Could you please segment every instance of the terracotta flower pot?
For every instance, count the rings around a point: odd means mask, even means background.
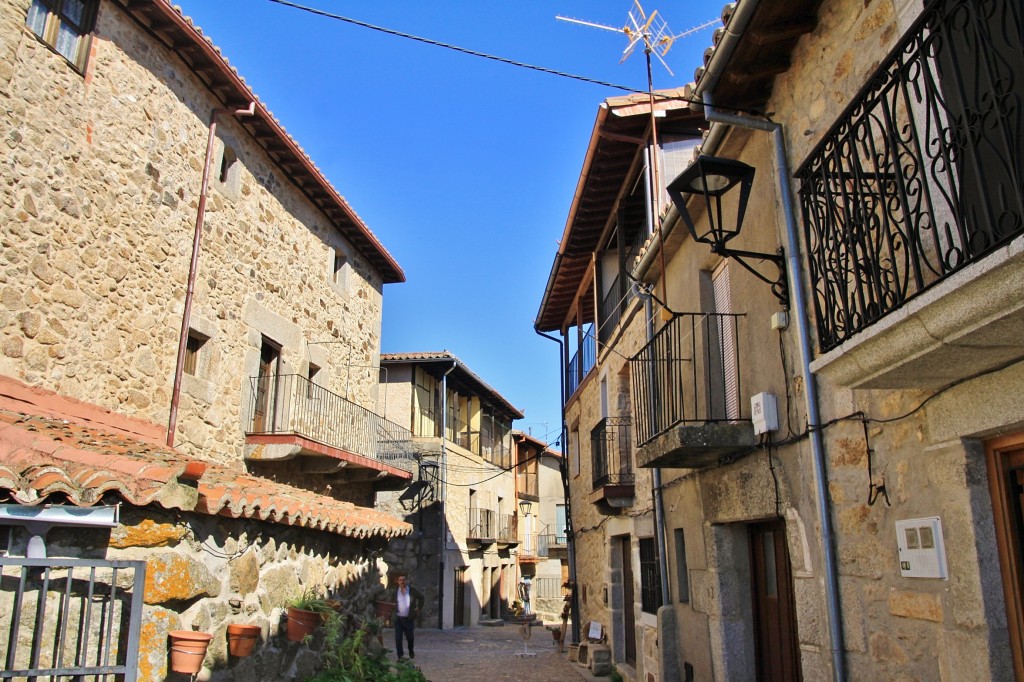
[[[228,647],[230,655],[237,657],[245,657],[251,655],[261,635],[261,627],[257,625],[233,624],[228,624],[227,631]]]
[[[384,622],[385,626],[390,627],[392,623],[392,618],[396,607],[396,603],[382,600],[377,600],[374,603],[376,617],[380,618]]]
[[[294,607],[287,607],[287,639],[290,641],[302,641],[307,635],[311,635],[315,630],[323,621],[323,617],[319,613],[296,608]]]
[[[209,633],[178,630],[169,633],[170,641],[170,663],[172,671],[191,674],[197,673],[201,670],[203,661],[209,644],[213,636]]]

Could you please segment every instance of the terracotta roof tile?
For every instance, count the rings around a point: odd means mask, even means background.
[[[33,505],[48,502],[68,502],[77,506],[90,506],[116,498],[137,506],[158,504],[164,507],[239,518],[250,518],[320,530],[357,538],[376,536],[388,538],[410,534],[411,526],[391,515],[209,463],[195,487],[179,480],[188,465],[198,460],[186,458],[174,449],[142,440],[130,419],[128,434],[116,426],[128,418],[39,389],[29,388],[7,377],[0,377],[0,493],[20,504]],[[99,409],[101,427],[89,416],[96,417]],[[75,417],[75,412],[84,412],[88,415]]]

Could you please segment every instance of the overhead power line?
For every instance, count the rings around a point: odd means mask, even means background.
[[[646,90],[642,90],[622,85],[525,63],[510,59],[407,33],[372,24],[319,9],[284,0],[268,0],[271,2],[317,15],[390,35],[407,39],[502,63],[513,66],[620,90],[627,92],[646,94]]]

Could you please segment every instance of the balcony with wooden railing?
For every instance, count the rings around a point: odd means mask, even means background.
[[[514,546],[519,543],[518,522],[518,516],[515,514],[504,513],[499,515],[498,528],[498,535],[497,540],[499,544],[508,547]]]
[[[251,378],[246,435],[247,457],[266,461],[304,457],[304,471],[336,476],[345,481],[372,481],[380,489],[395,489],[409,485],[416,464],[411,431],[299,375],[264,375]]]

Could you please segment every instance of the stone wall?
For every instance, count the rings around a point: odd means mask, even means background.
[[[48,556],[147,561],[138,680],[146,682],[177,678],[168,668],[168,633],[173,630],[197,630],[214,635],[199,680],[304,680],[313,673],[319,656],[317,646],[286,640],[285,607],[308,588],[341,601],[343,611],[364,619],[372,614],[372,598],[381,590],[388,565],[381,558],[382,540],[363,541],[270,523],[124,507],[119,526],[109,531],[52,529],[47,538]],[[226,628],[231,623],[256,624],[263,630],[255,654],[244,659],[228,656]],[[15,547],[23,549],[24,534],[17,533]]]
[[[182,61],[110,3],[101,2],[91,57],[85,77],[45,46],[23,25],[29,0],[1,0],[0,5],[0,135],[6,183],[0,206],[3,231],[0,263],[0,373],[161,424],[167,420],[211,111],[221,105]],[[183,451],[226,463],[241,461],[252,377],[256,375],[263,336],[282,346],[282,373],[305,374],[310,362],[322,367],[317,382],[373,410],[378,376],[364,367],[375,365],[380,350],[381,278],[232,117],[220,117],[192,316],[194,328],[210,338],[201,351],[198,376],[184,378],[176,443]],[[217,173],[227,145],[239,159],[223,183]],[[338,283],[332,278],[334,249],[340,249],[348,260]]]

